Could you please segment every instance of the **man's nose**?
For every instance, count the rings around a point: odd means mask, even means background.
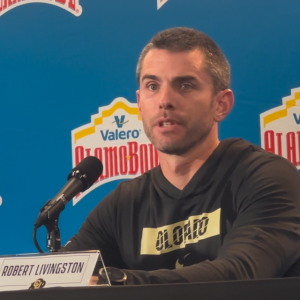
[[[167,110],[171,110],[175,108],[175,98],[176,96],[174,91],[171,86],[167,86],[167,85],[160,88],[159,99],[158,104],[159,102],[159,108],[162,109]]]

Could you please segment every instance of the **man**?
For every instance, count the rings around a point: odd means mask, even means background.
[[[292,267],[300,256],[300,179],[294,166],[284,159],[240,139],[218,140],[218,125],[231,110],[233,103],[233,92],[229,89],[230,75],[228,62],[218,47],[208,36],[190,28],[172,28],[156,34],[144,49],[139,60],[137,70],[138,83],[137,100],[146,135],[158,150],[160,166],[135,179],[121,183],[116,189],[98,204],[88,217],[77,235],[70,239],[64,250],[83,250],[100,249],[106,265],[122,269],[128,278],[128,284],[191,282],[277,277],[291,275]]]

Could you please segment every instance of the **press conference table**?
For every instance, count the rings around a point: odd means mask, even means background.
[[[0,292],[0,300],[14,300],[18,299],[27,300],[35,300],[40,299],[44,300],[89,299],[106,300],[110,299],[135,300],[178,300],[213,300],[226,299],[235,300],[239,299],[246,300],[266,300],[270,299],[275,300],[283,299],[286,300],[295,299],[300,300],[300,277],[295,278],[271,279],[258,280],[236,281],[201,283],[174,284],[162,285],[126,286],[102,287],[96,287],[92,286],[88,287],[72,288],[52,288],[37,290],[32,290],[5,292]]]

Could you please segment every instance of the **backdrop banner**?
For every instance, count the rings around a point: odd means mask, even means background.
[[[9,254],[36,252],[32,239],[33,225],[40,208],[67,182],[67,176],[72,168],[88,155],[95,155],[103,161],[104,169],[103,174],[89,190],[76,196],[67,206],[60,218],[60,227],[63,244],[76,233],[90,210],[121,182],[139,175],[159,164],[157,153],[145,135],[136,104],[136,92],[138,88],[135,73],[138,58],[143,48],[153,35],[166,28],[181,26],[198,29],[213,38],[223,51],[230,62],[232,73],[232,88],[235,95],[234,109],[220,125],[220,139],[231,137],[241,137],[289,160],[300,170],[300,36],[298,20],[299,0],[272,0],[248,2],[236,0],[214,0],[210,1],[196,0],[114,0],[110,1],[88,0],[0,0],[0,167],[0,217],[1,223],[0,238],[1,244],[0,255]],[[46,251],[46,231],[41,227],[37,237],[42,248]]]

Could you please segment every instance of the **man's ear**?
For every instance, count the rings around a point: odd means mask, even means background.
[[[234,103],[234,97],[233,92],[229,89],[225,89],[227,90],[220,91],[215,97],[215,101],[214,99],[215,104],[214,121],[219,122],[220,122],[228,115],[232,108]]]

